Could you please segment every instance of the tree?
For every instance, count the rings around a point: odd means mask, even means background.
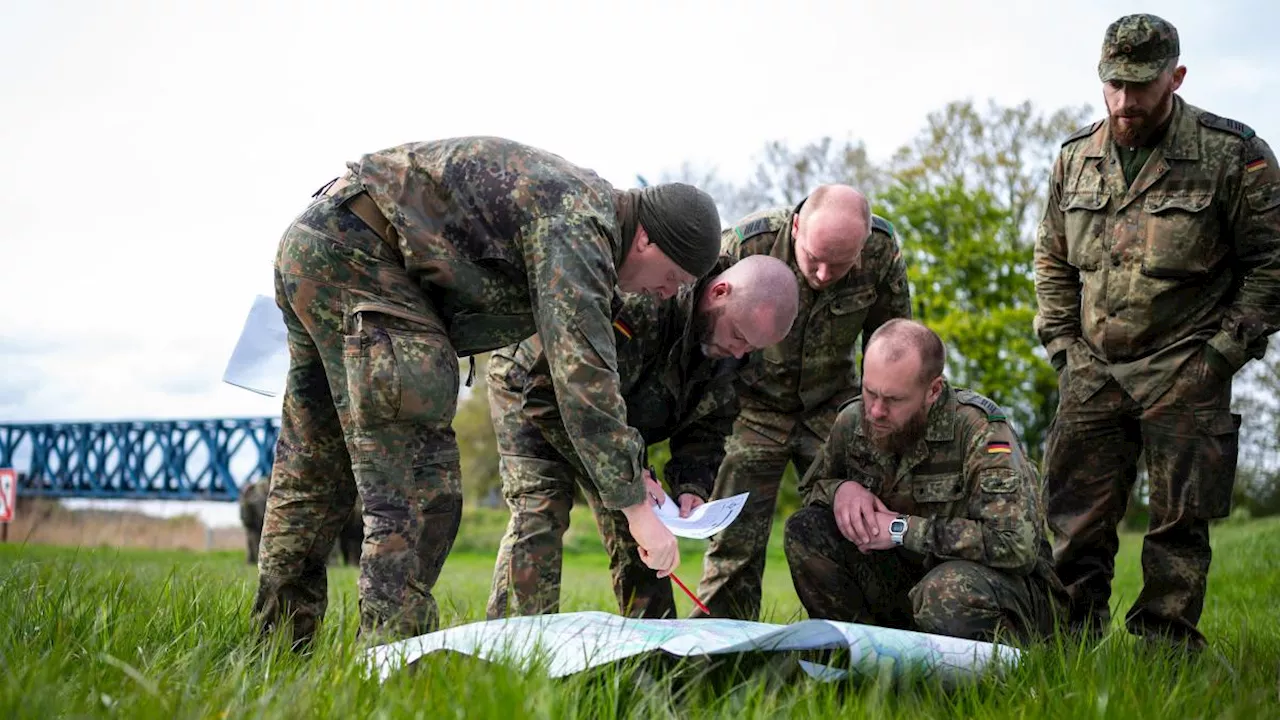
[[[885,185],[886,174],[870,161],[864,143],[847,140],[839,142],[830,137],[824,137],[793,150],[785,141],[767,142],[760,154],[756,170],[751,179],[736,193],[735,206],[739,212],[734,218],[769,207],[796,205],[819,185],[829,183],[847,183],[872,196]]]
[[[938,332],[948,348],[948,375],[955,384],[974,388],[1000,402],[1036,457],[1056,401],[1056,376],[1051,367],[1036,355],[1037,342],[1029,330],[1035,311],[1034,285],[1031,274],[1031,256],[1008,241],[1009,210],[1000,207],[993,196],[983,190],[968,191],[955,179],[949,184],[929,187],[918,178],[902,180],[883,194],[884,209],[897,224],[912,290],[914,317]]]
[[[957,101],[930,115],[922,132],[893,156],[892,186],[884,192],[878,212],[897,224],[911,282],[916,318],[939,332],[951,351],[950,375],[957,384],[969,385],[1000,403],[1012,418],[1033,457],[1041,457],[1044,438],[1057,405],[1057,382],[1032,327],[1036,306],[1032,250],[1035,230],[1042,212],[1048,174],[1061,141],[1083,123],[1089,108],[1064,108],[1046,116],[1036,112],[1029,102],[1005,108],[991,101],[983,114],[970,101]]]

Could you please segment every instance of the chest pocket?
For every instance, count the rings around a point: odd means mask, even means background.
[[[1213,206],[1213,190],[1203,191],[1185,191],[1151,192],[1144,198],[1143,213],[1143,244],[1145,251],[1141,272],[1149,277],[1177,279],[1211,272],[1228,251],[1219,240],[1220,233],[1218,219]]]
[[[827,311],[819,316],[826,326],[826,332],[820,334],[828,348],[833,348],[843,353],[846,349],[852,355],[855,343],[871,307],[877,298],[875,287],[867,287],[861,290],[844,292],[832,298],[828,305]]]
[[[912,483],[912,496],[918,504],[946,505],[961,500],[965,495],[964,477],[962,473],[946,473],[935,475],[919,475],[914,477]]]
[[[1107,251],[1103,240],[1106,230],[1106,208],[1110,198],[1110,194],[1098,191],[1075,192],[1065,192],[1058,206],[1063,213],[1068,263],[1083,271],[1096,271]]]

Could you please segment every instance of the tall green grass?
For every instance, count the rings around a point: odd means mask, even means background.
[[[1280,520],[1216,526],[1214,564],[1202,628],[1211,639],[1211,651],[1191,659],[1143,646],[1117,628],[1098,646],[1078,647],[1063,639],[1029,648],[1013,671],[949,689],[933,681],[867,677],[826,684],[808,680],[788,654],[681,660],[660,656],[632,660],[558,680],[458,655],[434,655],[380,685],[361,670],[354,569],[331,568],[330,611],[312,655],[300,657],[278,646],[256,643],[248,619],[256,572],[238,555],[0,546],[0,718],[104,717],[225,718],[258,717],[522,717],[543,718],[858,716],[867,717],[1045,717],[1049,718],[1280,717]],[[482,620],[501,514],[472,513],[438,587],[445,625]],[[565,571],[563,610],[614,609],[605,561],[588,516],[576,514]],[[775,533],[766,576],[765,621],[784,623],[803,619]],[[1138,535],[1124,537],[1113,605],[1120,618],[1140,588]],[[679,575],[692,585],[700,573],[702,543],[686,541]],[[691,605],[680,597],[682,614]]]

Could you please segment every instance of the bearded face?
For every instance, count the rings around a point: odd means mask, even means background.
[[[1104,98],[1108,110],[1112,135],[1117,144],[1126,147],[1139,147],[1147,144],[1151,137],[1167,118],[1172,109],[1174,86],[1172,74],[1164,73],[1148,83],[1129,83],[1121,81],[1112,81],[1104,84]]]
[[[927,402],[923,402],[901,423],[896,424],[891,420],[873,421],[868,413],[863,412],[862,421],[863,432],[880,451],[894,455],[903,455],[916,445],[924,436],[927,428],[929,407]]]

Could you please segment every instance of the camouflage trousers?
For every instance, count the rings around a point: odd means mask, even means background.
[[[998,637],[1025,641],[1046,637],[1054,631],[1055,608],[1049,583],[1037,575],[1018,576],[967,560],[949,560],[928,568],[904,549],[876,551],[864,554],[840,533],[831,508],[811,504],[790,517],[785,525],[784,546],[794,586],[810,618],[867,624],[990,642]]]
[[[438,608],[431,592],[456,535],[461,515],[459,455],[451,424],[456,409],[459,378],[458,361],[439,318],[405,270],[401,257],[344,206],[360,187],[352,185],[332,197],[319,197],[293,222],[280,241],[275,267],[276,295],[286,323],[290,362],[261,541],[258,584],[252,615],[262,633],[287,627],[296,647],[310,641],[327,609],[326,556],[358,495],[363,501],[364,537],[359,576],[360,633],[396,638],[429,632],[438,625]]]
[[[726,440],[726,454],[719,470],[711,500],[717,500],[749,491],[747,502],[735,522],[710,540],[704,556],[704,567],[697,594],[710,612],[710,616],[754,621],[759,619],[762,597],[762,580],[766,563],[766,552],[782,479],[788,462],[794,463],[797,476],[802,477],[817,457],[824,441],[801,423],[797,424],[785,443],[776,442],[744,424],[741,415],[735,422],[733,432]],[[696,608],[690,617],[705,617],[705,613]]]
[[[488,619],[559,612],[563,556],[563,537],[569,526],[576,483],[591,507],[610,562],[611,579],[621,614],[634,617],[659,618],[676,617],[671,580],[661,579],[640,560],[638,549],[623,512],[605,509],[593,487],[582,480],[582,467],[565,459],[539,429],[522,417],[520,392],[493,381],[510,362],[496,353],[490,360],[489,400],[499,453],[502,488],[511,516],[498,551],[486,613]],[[569,447],[567,436],[560,447]]]
[[[1118,545],[1117,530],[1136,480],[1139,457],[1144,459],[1148,477],[1150,518],[1141,556],[1144,586],[1125,617],[1128,630],[1142,636],[1160,636],[1198,646],[1205,642],[1197,627],[1204,603],[1210,559],[1209,520],[1228,515],[1236,467],[1240,416],[1230,413],[1231,383],[1217,375],[1197,354],[1182,366],[1171,388],[1146,409],[1137,403],[1113,379],[1086,399],[1073,392],[1070,368],[1064,370],[1059,410],[1048,434],[1045,461],[1048,519],[1055,536],[1054,555],[1057,574],[1067,590],[1070,604],[1068,622],[1074,629],[1100,632],[1110,621],[1109,601]]]

